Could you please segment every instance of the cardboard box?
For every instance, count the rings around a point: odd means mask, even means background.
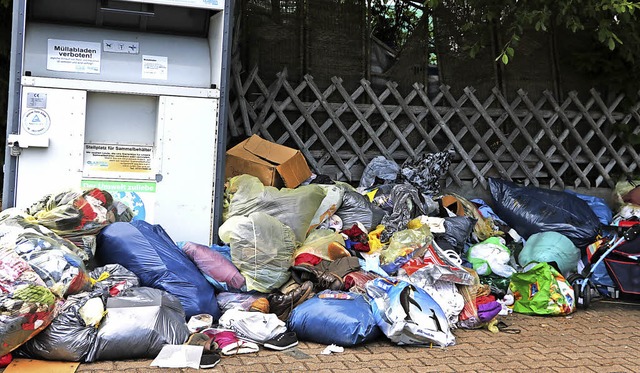
[[[266,185],[281,187],[295,188],[311,176],[311,172],[304,157],[300,151],[262,139],[258,135],[254,135],[228,150],[226,154],[226,162],[225,177],[227,178],[243,174],[248,174],[257,177]]]

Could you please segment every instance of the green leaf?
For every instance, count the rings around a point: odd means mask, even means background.
[[[506,49],[506,53],[509,57],[513,57],[514,55],[514,49],[511,47],[507,47]]]
[[[502,57],[502,63],[505,65],[507,65],[509,61],[509,57],[505,54],[503,54]]]
[[[608,46],[610,50],[614,50],[615,48],[615,42],[613,38],[610,38],[608,41]]]

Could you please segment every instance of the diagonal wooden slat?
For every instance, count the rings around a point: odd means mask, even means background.
[[[362,85],[366,92],[373,103],[386,124],[392,131],[397,137],[397,140],[399,140],[411,158],[416,159],[417,156],[414,150],[411,146],[406,140],[397,126],[386,110],[383,107],[381,102],[371,88],[368,81],[367,83]],[[357,109],[353,112],[358,116],[360,115]],[[391,93],[390,87],[392,86],[387,84],[387,88]]]
[[[471,101],[477,109],[478,109],[489,126],[502,143],[501,145],[505,146],[510,154],[530,181],[535,182],[535,176],[530,171],[528,166],[520,158],[518,154],[504,134],[489,115],[486,112],[485,108],[480,103],[473,93],[469,91],[468,86],[464,91],[467,96],[469,96]],[[504,169],[505,174],[511,178],[509,173]]]
[[[351,180],[351,174],[334,148],[331,143],[320,129],[316,122],[313,118],[307,111],[299,97],[295,94],[293,89],[286,80],[282,82],[286,91],[287,91],[300,112],[305,119],[307,124],[312,128],[317,135],[327,151],[331,154],[338,167],[347,175],[348,179]],[[340,128],[341,123],[334,123]],[[346,129],[344,134],[346,133]]]
[[[610,186],[613,187],[615,183],[611,179],[599,160],[584,141],[564,112],[563,112],[549,91],[543,92],[551,104],[556,109],[561,120],[567,127],[576,141],[580,143],[584,152],[595,167],[599,170],[601,175],[605,177],[605,179]],[[576,96],[570,93],[573,102],[580,107],[581,111],[585,108]],[[596,126],[595,123],[589,123],[592,124],[592,128]]]
[[[300,148],[314,171],[334,170],[338,180],[354,180],[372,157],[379,155],[401,162],[408,158],[414,158],[423,151],[455,150],[460,158],[450,168],[446,179],[447,187],[451,182],[462,187],[464,179],[487,188],[486,177],[496,170],[504,178],[524,178],[526,184],[539,185],[541,178],[562,188],[569,182],[577,186],[595,187],[614,184],[610,174],[629,174],[640,169],[640,158],[637,147],[620,137],[620,133],[604,126],[630,126],[632,133],[640,133],[640,102],[622,112],[618,107],[624,96],[620,95],[606,103],[594,89],[589,99],[581,102],[573,92],[561,104],[547,91],[534,105],[522,89],[510,103],[497,88],[482,102],[469,87],[459,98],[454,98],[447,86],[442,86],[433,99],[427,97],[425,87],[417,83],[405,97],[399,93],[395,83],[389,82],[379,95],[374,93],[368,81],[363,79],[353,92],[347,92],[338,77],[322,91],[308,74],[295,88],[287,78],[285,68],[267,87],[255,68],[245,74],[238,59],[233,59],[227,126],[231,136],[259,133],[268,140],[283,143],[291,139]],[[326,134],[330,131],[340,132],[338,138],[330,141]],[[300,99],[305,91],[311,99],[308,103]],[[393,95],[394,104],[384,104]]]
[[[245,98],[246,91],[243,86],[240,75],[241,66],[238,60],[237,63],[233,64],[232,72],[236,96],[238,100],[241,111],[242,117],[242,121],[245,131],[245,135],[250,136],[251,134],[251,123],[250,125],[248,110],[246,96]],[[257,65],[253,70],[257,73]]]
[[[521,98],[519,97],[511,104],[508,103],[506,99],[498,89],[494,88],[492,92],[496,97],[502,106],[509,115],[512,121],[519,130],[521,135],[526,141],[528,145],[521,154],[525,159],[529,152],[527,149],[531,149],[543,163],[548,171],[562,188],[564,188],[564,183],[538,145],[527,130],[525,120],[527,122],[534,116],[530,113],[524,120],[520,120],[513,110],[521,102]],[[545,102],[539,102],[535,107],[539,109]],[[533,185],[538,186],[537,180]],[[507,170],[512,173],[512,169]]]
[[[355,142],[347,129],[333,110],[325,103],[324,107],[330,118],[343,135],[347,142],[352,148],[362,163],[366,163],[367,162],[359,145]],[[380,151],[383,151],[384,156],[391,156],[387,152],[384,146],[377,137],[375,133],[367,121],[363,119],[361,114],[357,114],[357,117],[365,130],[378,146]],[[333,84],[348,106],[353,107],[355,104],[346,90],[342,85],[340,81],[335,81]],[[316,96],[320,98],[320,93],[315,83],[310,82],[309,85]],[[359,110],[355,109],[357,113],[360,113]]]
[[[434,143],[429,134],[424,128],[421,123],[417,121],[417,119],[413,113],[409,108],[405,100],[400,94],[395,87],[392,86],[387,83],[387,87],[400,105],[400,107],[404,110],[404,114],[408,117],[410,121],[418,132],[427,143],[433,152],[439,152],[441,149]]]
[[[574,160],[570,155],[556,135],[552,132],[549,123],[556,120],[552,117],[549,121],[545,121],[540,112],[536,110],[531,101],[523,91],[519,89],[518,93],[534,116],[550,140],[562,155],[567,163],[572,167],[582,181],[590,188],[591,182],[582,174],[581,170]],[[554,107],[557,113],[561,110],[557,103]]]
[[[469,157],[465,149],[457,140],[454,133],[450,130],[423,90],[418,88],[420,86],[414,83],[414,88],[416,88],[417,92],[424,104],[428,107],[435,119],[437,124],[441,127],[451,142],[458,153],[485,189],[487,186],[485,178],[478,170],[471,157]],[[452,96],[453,103],[457,104]],[[445,92],[445,98],[447,95]]]
[[[255,133],[259,130],[264,131],[265,129],[262,125],[278,94],[286,79],[287,75],[286,68],[284,71],[278,74],[278,78],[268,89],[269,93],[267,97],[264,105],[261,111],[252,128],[252,133]]]

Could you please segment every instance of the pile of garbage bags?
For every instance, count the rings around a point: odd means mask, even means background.
[[[244,174],[226,180],[223,220],[218,232],[221,241],[213,245],[200,242],[174,242],[160,225],[132,219],[131,211],[107,192],[97,189],[46,196],[24,211],[9,208],[0,215],[0,356],[11,353],[30,358],[87,362],[102,360],[156,357],[165,345],[183,345],[198,331],[213,339],[228,339],[220,348],[223,354],[250,353],[286,332],[294,332],[298,339],[330,345],[354,346],[383,336],[400,345],[453,346],[456,328],[497,330],[499,316],[515,312],[538,315],[566,315],[575,311],[578,299],[568,278],[584,269],[587,248],[596,241],[604,226],[640,219],[639,187],[617,186],[616,215],[602,199],[579,194],[520,185],[505,180],[489,179],[491,202],[442,191],[438,182],[450,166],[450,153],[436,153],[399,165],[379,156],[365,169],[359,187],[315,175],[296,189],[267,187],[256,177]]]

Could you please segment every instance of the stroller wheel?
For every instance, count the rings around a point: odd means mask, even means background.
[[[588,282],[585,287],[584,292],[582,290],[582,286],[585,281],[589,281],[582,275],[578,274],[572,274],[567,278],[567,282],[572,285],[574,291],[574,295],[576,300],[576,306],[582,309],[586,310],[589,306],[591,299],[591,292]]]
[[[592,296],[591,295],[591,288],[589,284],[588,282],[581,295],[582,299],[582,307],[585,311],[589,307],[591,300]],[[587,281],[589,280],[585,280],[583,281]]]

